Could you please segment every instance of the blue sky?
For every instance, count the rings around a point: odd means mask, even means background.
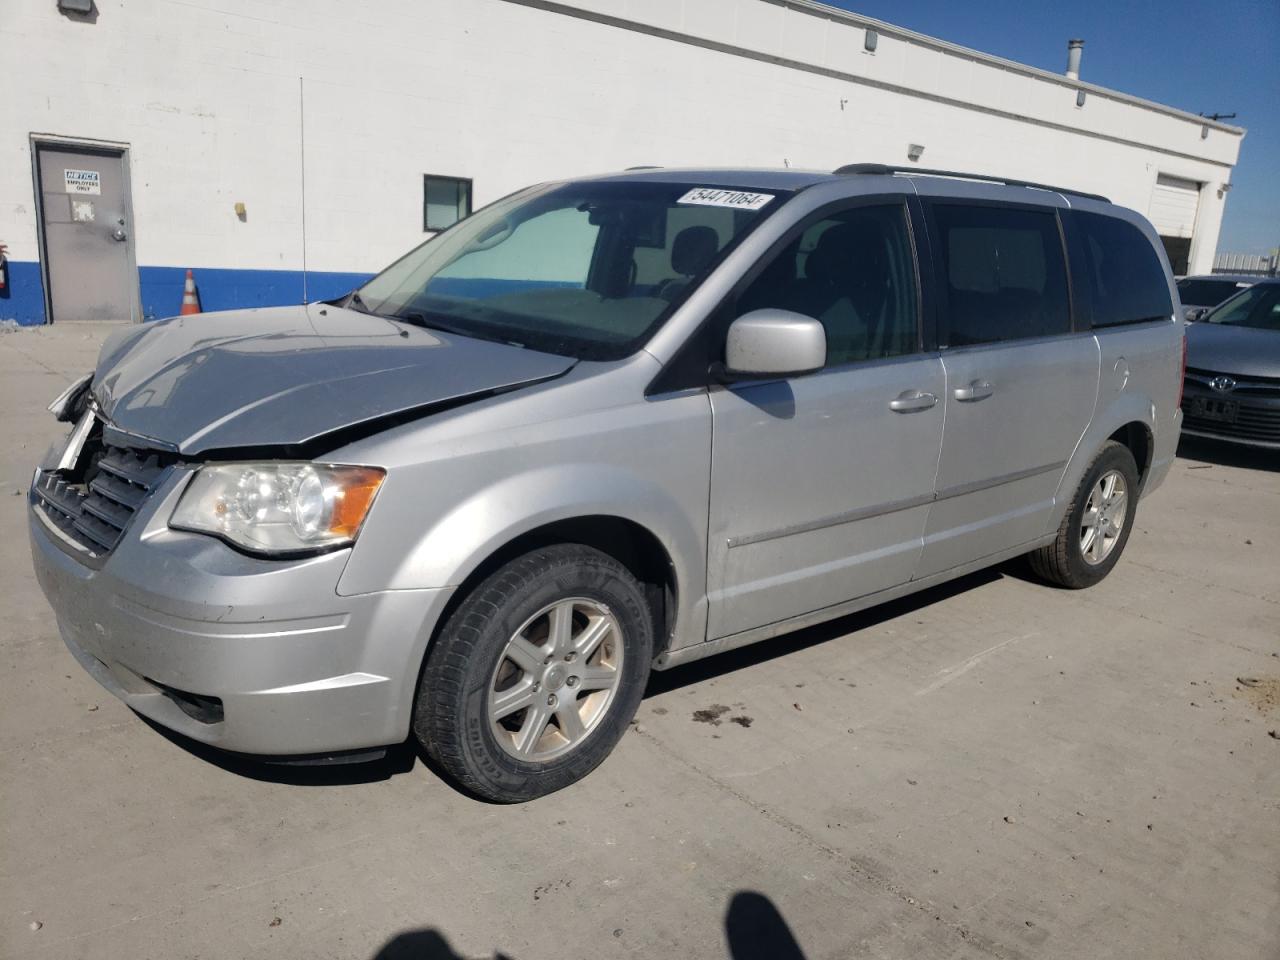
[[[1070,4],[1028,0],[984,0],[979,4],[942,0],[896,0],[825,0],[833,5],[985,52],[1054,71],[1064,71],[1068,38],[1085,38],[1081,79],[1196,113],[1238,113],[1233,123],[1248,128],[1227,200],[1219,251],[1264,253],[1280,245],[1280,0],[1217,0],[1213,4],[1188,0],[1149,2],[1078,0]]]

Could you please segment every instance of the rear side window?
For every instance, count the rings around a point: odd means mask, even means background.
[[[946,346],[961,346],[1063,334],[1070,330],[1070,314],[1065,264],[1057,219],[1053,212],[1010,207],[939,204],[932,208],[940,255],[941,285],[946,302],[943,338]]]
[[[1093,290],[1092,304],[1093,326],[1103,327],[1171,317],[1173,310],[1166,275],[1154,247],[1137,227],[1123,220],[1099,214],[1076,212],[1073,217],[1076,228],[1080,231],[1087,260],[1087,270]]]

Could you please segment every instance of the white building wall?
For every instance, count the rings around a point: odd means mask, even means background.
[[[549,11],[518,0],[385,0],[360,4],[313,0],[98,0],[96,23],[60,16],[52,0],[9,0],[0,19],[0,55],[7,87],[0,116],[0,235],[15,262],[38,259],[30,135],[38,132],[129,144],[137,260],[140,265],[299,270],[309,271],[374,272],[422,239],[422,174],[472,177],[477,207],[533,181],[640,164],[831,167],[858,160],[905,164],[908,143],[925,145],[921,166],[979,171],[1097,191],[1146,214],[1158,174],[1203,182],[1191,269],[1210,268],[1222,213],[1219,185],[1229,182],[1243,131],[1195,118],[1085,85],[1086,105],[1076,106],[1077,83],[883,26],[876,53],[864,51],[865,22],[797,0],[580,0],[570,5],[595,20]],[[248,207],[244,223],[232,209],[237,200]]]

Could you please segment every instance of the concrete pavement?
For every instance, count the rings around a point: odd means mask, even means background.
[[[407,748],[371,767],[316,771],[261,768],[189,751],[145,724],[95,684],[67,654],[29,567],[22,492],[38,455],[60,429],[42,408],[72,376],[89,369],[107,327],[67,325],[0,334],[0,810],[0,956],[44,958],[314,958],[581,957],[782,958],[1274,958],[1280,955],[1280,741],[1269,735],[1280,723],[1280,457],[1188,446],[1163,489],[1142,504],[1127,553],[1109,580],[1085,593],[1050,590],[1006,566],[889,606],[656,676],[634,727],[611,758],[583,784],[519,808],[482,805],[451,790]]]

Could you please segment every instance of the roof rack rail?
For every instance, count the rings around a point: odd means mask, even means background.
[[[624,168],[624,172],[663,169],[663,167],[659,165],[636,165]]]
[[[1037,189],[1091,199],[1107,203],[1111,202],[1107,197],[1074,189],[1034,182],[981,174],[910,167],[898,167],[875,163],[855,163],[842,166],[832,172],[837,175],[867,174],[872,175],[885,175],[904,174],[962,179]]]

